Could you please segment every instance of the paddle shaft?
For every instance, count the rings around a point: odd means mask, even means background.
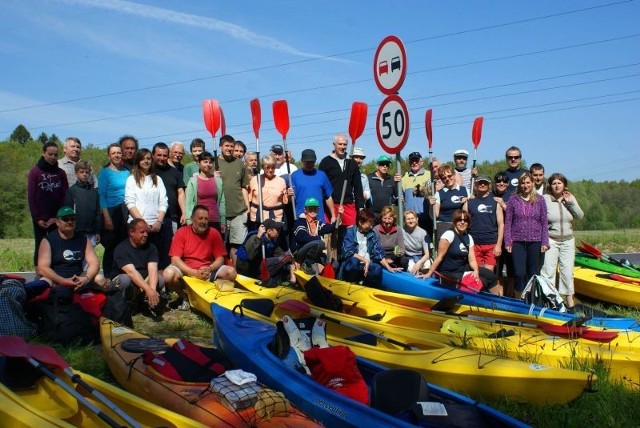
[[[326,315],[326,314],[315,311],[311,308],[310,313],[313,315],[320,318],[361,332],[375,336],[377,338],[388,342],[401,347],[407,350],[418,350],[420,349],[408,344],[383,335],[383,334],[373,332],[364,328],[345,322],[339,320]]]
[[[103,420],[110,426],[114,428],[120,428],[123,426],[117,423],[113,418],[106,414],[96,406],[81,395],[47,368],[38,361],[31,357],[28,357],[28,362],[38,370],[58,385],[75,398],[92,412],[94,413]]]

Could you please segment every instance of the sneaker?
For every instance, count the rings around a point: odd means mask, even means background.
[[[180,297],[178,297],[178,298],[168,304],[169,308],[174,310],[187,311],[190,309],[190,305],[188,300]]]

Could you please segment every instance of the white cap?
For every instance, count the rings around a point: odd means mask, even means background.
[[[453,154],[454,158],[458,156],[459,157],[463,157],[468,158],[469,154],[470,153],[466,150],[462,149],[455,150]]]
[[[358,147],[354,147],[353,150],[353,155],[351,156],[359,156],[363,158],[366,158],[366,156],[363,148]]]

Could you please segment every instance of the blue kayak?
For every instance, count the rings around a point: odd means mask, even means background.
[[[283,393],[298,408],[329,427],[410,427],[414,424],[394,416],[341,395],[288,366],[268,349],[276,333],[276,327],[242,314],[242,310],[231,311],[212,302],[211,311],[214,321],[214,341],[235,365],[255,374],[260,382]],[[504,427],[525,428],[527,425],[486,405],[464,396],[432,384],[427,384],[429,405],[443,406],[449,416],[429,416],[436,419],[437,423],[432,420],[420,426],[441,426]],[[392,372],[380,365],[358,357],[357,361],[358,367],[366,383],[370,386],[376,374],[388,374]],[[396,388],[387,388],[387,393],[394,395],[402,394]],[[376,401],[372,396],[372,402]]]
[[[383,269],[382,284],[380,288],[384,290],[436,300],[441,300],[458,296],[462,296],[458,303],[478,307],[531,315],[542,318],[547,318],[568,322],[578,317],[577,315],[561,312],[538,306],[528,304],[521,300],[507,297],[501,297],[485,292],[474,294],[441,286],[435,278],[419,279],[407,272],[392,273]],[[640,331],[640,323],[634,318],[628,317],[624,318],[618,317],[592,317],[584,324],[594,327],[622,330],[631,330]]]

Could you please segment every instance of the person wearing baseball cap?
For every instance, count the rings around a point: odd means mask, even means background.
[[[314,197],[310,197],[305,200],[304,216],[295,220],[294,227],[294,243],[297,250],[294,256],[295,261],[301,265],[301,269],[306,273],[310,275],[314,275],[318,273],[318,264],[323,265],[326,263],[326,258],[323,252],[325,248],[325,243],[322,236],[332,233],[335,229],[335,223],[331,224],[327,224],[317,218],[320,205],[319,201]]]
[[[479,175],[474,182],[474,197],[467,200],[462,209],[468,211],[473,219],[469,227],[468,233],[472,236],[474,243],[473,249],[477,263],[480,268],[484,267],[492,273],[497,263],[497,258],[502,254],[502,245],[504,233],[504,214],[502,209],[494,198],[491,188],[491,179],[485,175]],[[503,295],[502,285],[497,285],[489,291],[495,294]]]
[[[353,152],[352,158],[358,166],[360,170],[360,174],[363,191],[363,195],[365,202],[365,207],[370,206],[371,202],[371,192],[368,179],[366,173],[362,172],[364,160],[366,156],[364,149],[360,147],[354,147]]]
[[[372,204],[371,209],[375,216],[377,224],[383,207],[390,205],[396,205],[398,197],[396,182],[402,179],[399,175],[392,176],[388,173],[391,166],[391,158],[386,155],[381,155],[376,160],[376,170],[372,173],[368,175],[369,183],[371,190]]]
[[[422,214],[424,209],[424,197],[429,193],[428,184],[431,177],[431,173],[423,168],[424,162],[421,154],[417,151],[409,154],[408,158],[409,162],[409,170],[402,176],[402,188],[404,196],[404,206],[405,210],[412,210],[416,212],[419,218]]]
[[[328,209],[327,216],[330,216],[331,223],[335,221],[334,208],[334,203],[332,198],[333,188],[328,178],[324,172],[314,167],[317,159],[315,151],[311,149],[306,149],[301,153],[302,168],[292,174],[292,184],[295,191],[295,215],[296,219],[304,214],[305,209],[304,205],[306,200],[311,197],[317,200],[325,203]],[[319,203],[318,219],[325,220],[325,213],[323,203]]]
[[[287,166],[284,149],[282,145],[278,144],[272,145],[270,150],[276,161],[276,167],[275,174],[276,176],[285,178],[285,182],[290,170],[291,174],[298,169],[295,164],[289,162],[289,171],[287,170]]]

